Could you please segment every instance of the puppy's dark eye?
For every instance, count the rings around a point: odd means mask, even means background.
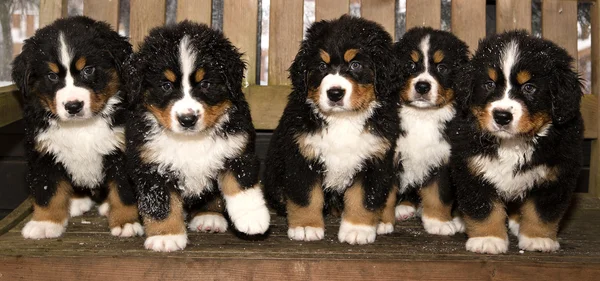
[[[526,94],[530,95],[536,92],[537,89],[536,86],[530,83],[529,83],[522,85],[522,91]]]
[[[407,65],[407,69],[411,72],[415,70],[416,69],[416,65],[415,63],[411,61],[411,63],[410,61]]]
[[[173,84],[170,82],[164,82],[161,86],[162,90],[166,92],[168,92],[172,91],[173,87]]]
[[[358,70],[362,69],[362,64],[360,62],[356,61],[352,61],[350,64],[350,69],[354,71],[358,71]]]
[[[47,77],[51,82],[57,82],[59,78],[57,74],[53,72],[52,72],[48,74]]]
[[[210,82],[206,81],[201,81],[200,84],[200,88],[204,90],[208,90],[210,88],[211,84]]]
[[[448,67],[444,64],[438,64],[437,67],[438,72],[443,75],[447,74],[449,71]]]
[[[88,77],[94,74],[95,70],[95,67],[91,66],[85,66],[87,67],[83,68],[82,72],[84,75],[84,76]]]
[[[318,67],[319,70],[322,71],[323,71],[327,69],[327,64],[325,62],[321,62]]]
[[[484,88],[489,92],[494,91],[496,87],[495,83],[491,81],[488,82],[484,84]]]

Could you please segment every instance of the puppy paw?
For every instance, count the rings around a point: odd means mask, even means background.
[[[189,223],[188,227],[191,231],[215,233],[226,232],[228,227],[228,223],[226,219],[222,215],[212,214],[203,214],[195,216]]]
[[[508,249],[508,240],[503,239],[498,237],[490,236],[484,237],[474,237],[467,240],[466,246],[466,250],[477,253],[490,254],[496,254],[505,253]]]
[[[453,235],[459,231],[461,227],[464,231],[464,225],[458,223],[454,220],[448,221],[441,221],[437,219],[431,218],[422,215],[422,220],[425,231],[430,234],[441,235]]]
[[[66,226],[66,221],[62,224],[58,224],[54,222],[46,221],[36,221],[30,220],[24,227],[21,232],[24,238],[29,239],[36,239],[55,238],[59,237],[64,233]]]
[[[91,210],[91,209],[94,205],[94,202],[88,197],[84,197],[82,198],[71,198],[70,203],[69,212],[71,217],[81,216],[82,215],[87,212]]]
[[[509,219],[508,223],[508,227],[510,231],[513,235],[518,237],[519,235],[520,224],[516,221],[511,219]]]
[[[391,223],[386,223],[380,222],[377,227],[377,229],[376,233],[379,234],[388,234],[393,232],[394,228],[393,224]]]
[[[171,252],[175,251],[182,250],[186,247],[188,239],[186,234],[179,234],[175,235],[159,235],[151,236],[146,239],[144,243],[146,249],[155,251],[160,252]]]
[[[399,205],[395,207],[395,216],[396,220],[401,221],[403,221],[411,218],[415,216],[416,210],[413,206],[405,205]]]
[[[128,237],[141,236],[145,233],[144,232],[143,228],[139,222],[136,222],[132,223],[127,223],[122,226],[119,226],[111,228],[111,234],[112,236],[121,237]]]
[[[363,244],[374,243],[376,236],[376,227],[368,225],[359,225],[350,223],[344,220],[343,219],[339,229],[338,238],[341,243],[342,242],[348,243],[352,245],[359,244]]]
[[[557,251],[560,247],[559,242],[554,240],[550,238],[535,237],[531,238],[524,235],[519,235],[519,243],[518,245],[520,249],[528,251],[533,251],[550,252]]]
[[[262,234],[268,230],[270,221],[270,215],[260,188],[251,188],[232,196],[225,196],[227,210],[233,224],[238,231],[251,235]]]
[[[110,210],[110,204],[109,206],[108,202],[105,202],[98,206],[98,211],[101,216],[108,216],[108,214]]]
[[[301,227],[289,228],[288,231],[288,237],[293,240],[302,241],[316,241],[320,240],[324,238],[324,228],[306,226],[308,227]]]
[[[461,217],[455,217],[454,216],[453,221],[456,231],[456,233],[464,233],[466,229],[466,227],[464,221]]]

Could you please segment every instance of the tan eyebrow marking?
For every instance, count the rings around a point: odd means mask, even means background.
[[[414,49],[411,53],[411,58],[413,61],[414,62],[418,62],[420,58],[420,54],[416,51]]]
[[[525,70],[523,70],[518,73],[516,79],[517,77],[517,82],[522,85],[523,84],[527,82],[531,79],[531,73]]]
[[[59,68],[57,64],[50,62],[48,62],[48,66],[51,71],[55,73],[58,73],[59,72]]]
[[[344,60],[347,62],[349,62],[358,54],[359,50],[357,49],[350,49],[346,51],[344,55]]]
[[[321,49],[320,48],[320,53],[319,53],[322,60],[326,63],[330,63],[330,55],[325,51]]]
[[[495,83],[497,80],[497,74],[496,70],[492,68],[488,68],[488,74],[489,78],[493,80]]]
[[[445,55],[442,50],[438,50],[434,53],[433,57],[434,61],[435,64],[439,63],[444,59]]]
[[[205,75],[205,73],[204,69],[201,68],[197,70],[195,74],[195,82],[199,82],[202,81]]]
[[[174,82],[176,81],[176,76],[174,72],[172,70],[168,69],[164,71],[164,75],[169,81]]]
[[[80,71],[85,67],[86,63],[86,58],[84,57],[80,57],[82,58],[79,58],[76,62],[75,66],[78,71]]]

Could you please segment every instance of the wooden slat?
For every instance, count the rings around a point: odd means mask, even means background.
[[[577,1],[545,0],[542,1],[542,36],[547,39],[551,40],[567,50],[573,57],[577,58]]]
[[[406,28],[407,30],[413,27],[418,26],[428,26],[433,28],[440,29],[441,27],[441,0],[406,0]]]
[[[378,22],[387,30],[394,39],[395,35],[395,0],[362,0],[361,5],[361,17]]]
[[[111,25],[113,29],[118,29],[119,7],[119,0],[93,0],[91,1],[85,1],[83,7],[83,14],[97,20],[106,21]]]
[[[16,121],[22,118],[22,111],[20,99],[20,93],[14,85],[3,87],[0,88],[0,127],[7,125]]]
[[[30,199],[26,199],[16,208],[9,214],[0,221],[0,235],[4,234],[17,225],[23,221],[32,211],[32,202]]]
[[[270,19],[268,61],[268,81],[269,85],[287,85],[291,83],[288,79],[288,74],[287,70],[290,66],[295,56],[299,49],[303,34],[303,0],[271,0],[270,5]]]
[[[246,98],[249,103],[251,111],[253,123],[256,129],[267,130],[274,130],[278,124],[280,118],[287,103],[287,97],[291,91],[291,87],[287,86],[250,86],[244,90]]]
[[[256,84],[257,49],[257,38],[258,4],[258,0],[230,0],[224,2],[223,19],[223,32],[231,41],[238,48],[245,54],[243,58],[247,63],[247,70],[245,74],[245,85],[249,85]]]
[[[461,39],[466,42],[472,52],[476,50],[478,45],[479,39],[485,37],[486,29],[486,0],[454,0],[451,2],[452,8],[451,27],[454,34]]]
[[[177,14],[176,18],[178,22],[187,19],[207,24],[209,26],[211,26],[212,12],[212,0],[178,0],[177,5]],[[233,4],[232,3],[225,1],[225,6]]]
[[[349,0],[315,0],[315,17],[316,21],[324,20],[333,19],[340,17],[340,16],[349,12]]]
[[[130,41],[136,50],[139,44],[148,33],[150,29],[156,26],[163,25],[165,22],[165,18],[166,0],[130,0]]]
[[[596,122],[595,127],[597,131],[600,131],[600,105],[600,3],[596,3],[592,5],[590,11],[592,18],[592,48],[591,52],[592,68],[592,75],[591,79],[592,89],[592,93],[596,98],[596,116],[595,118]],[[596,140],[592,141],[590,172],[590,179],[589,192],[600,198],[600,140],[596,135]],[[594,126],[590,124],[587,126],[591,127]],[[589,128],[585,127],[587,131]]]
[[[524,29],[531,32],[532,22],[531,16],[532,8],[531,0],[498,0],[496,6],[496,31],[499,33],[507,30],[518,29]]]
[[[588,94],[583,97],[581,104],[581,111],[583,116],[585,129],[584,133],[584,137],[588,139],[595,139],[599,137],[598,122],[597,120],[598,116],[598,96],[594,95],[590,95]]]
[[[67,15],[67,0],[40,0],[39,13],[39,28],[43,27],[51,23],[55,20],[59,18],[63,17]]]

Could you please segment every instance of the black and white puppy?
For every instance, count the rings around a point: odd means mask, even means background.
[[[93,202],[82,194],[93,194],[99,201],[108,197],[100,212],[108,214],[111,235],[127,237],[144,234],[139,222],[135,194],[130,186],[125,171],[124,92],[122,72],[122,65],[132,53],[131,45],[107,24],[83,16],[58,20],[36,32],[34,36],[25,42],[22,53],[13,62],[13,77],[24,97],[25,105],[24,114],[28,163],[27,183],[34,199],[34,213],[31,221],[26,224],[22,231],[23,237],[36,239],[58,237],[64,232],[69,215],[73,216],[82,214],[93,206]]]
[[[449,163],[451,151],[448,137],[450,133],[448,124],[455,117],[457,110],[454,87],[459,69],[468,62],[468,48],[465,43],[449,32],[422,27],[410,29],[396,45],[394,50],[400,58],[400,62],[405,70],[405,83],[400,92],[401,104],[398,110],[401,131],[396,146],[395,162],[399,183],[400,202],[395,210],[396,219],[403,220],[412,217],[420,203],[422,207],[421,220],[426,231],[431,234],[452,235],[465,229],[460,218],[453,219],[451,214],[454,197],[449,178]]]
[[[393,231],[395,194],[392,190],[393,170],[393,152],[398,133],[398,117],[396,113],[397,95],[392,93],[398,89],[395,59],[391,50],[392,44],[390,35],[379,25],[367,20],[343,15],[340,19],[314,23],[307,31],[307,35],[290,69],[293,90],[278,126],[275,131],[268,151],[264,181],[266,191],[273,205],[282,213],[287,212],[288,235],[291,239],[309,241],[322,239],[324,235],[324,206],[343,209],[342,220],[338,235],[339,241],[353,244],[364,244],[374,242],[377,233],[389,233]],[[335,204],[336,199],[343,202],[340,207]]]
[[[189,210],[190,222],[188,226],[191,231],[226,232],[228,224],[223,214],[225,207],[235,227],[245,234],[260,234],[268,230],[270,217],[259,182],[259,161],[255,153],[255,132],[251,119],[249,108],[242,91],[244,64],[238,51],[222,33],[206,26],[185,21],[178,24],[152,29],[131,62],[131,80],[134,116],[127,124],[127,152],[129,159],[129,170],[139,195],[139,208],[144,221],[147,237],[144,247],[157,251],[172,251],[184,249],[187,243],[184,213]]]
[[[507,252],[508,246],[505,204],[510,203],[517,206],[510,214],[509,229],[519,238],[519,248],[530,251],[554,251],[558,249],[557,233],[559,222],[569,204],[581,166],[583,123],[580,111],[581,87],[577,73],[572,68],[573,58],[563,49],[549,41],[533,37],[524,32],[509,32],[490,37],[482,41],[468,68],[464,72],[458,96],[464,99],[466,115],[453,121],[451,139],[453,147],[452,162],[452,177],[457,187],[458,206],[464,217],[469,238],[465,246],[469,251],[494,254]]]

